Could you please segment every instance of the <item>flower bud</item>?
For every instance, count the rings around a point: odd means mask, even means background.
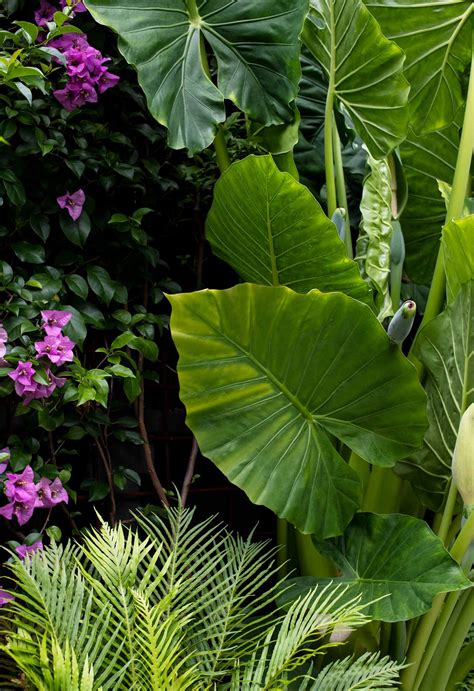
[[[388,328],[388,335],[393,342],[400,345],[410,333],[416,313],[416,303],[412,300],[406,300],[397,311],[391,321]]]
[[[335,224],[338,235],[343,242],[345,238],[345,226],[346,212],[344,208],[336,208],[331,218],[332,222]]]
[[[460,423],[453,456],[452,469],[453,480],[463,500],[465,507],[472,508],[474,504],[474,403],[467,408],[462,417]]]
[[[396,265],[403,264],[405,257],[405,246],[403,234],[400,223],[394,220],[392,223],[393,232],[392,235],[390,251],[391,255],[391,263]]]

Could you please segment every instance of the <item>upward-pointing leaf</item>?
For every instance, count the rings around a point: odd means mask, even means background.
[[[169,145],[174,148],[187,147],[191,154],[201,150],[213,141],[217,124],[225,119],[224,98],[230,99],[252,119],[266,125],[288,122],[295,116],[289,103],[295,98],[300,74],[298,38],[308,6],[308,0],[232,0],[162,0],[155,3],[145,0],[86,0],[87,6],[97,21],[114,29],[119,35],[119,47],[127,61],[136,66],[140,83],[146,95],[149,109],[157,120],[169,128]],[[218,71],[217,86],[209,79],[203,55],[203,38],[209,43],[217,60]]]
[[[425,0],[421,3],[410,0],[363,0],[379,22],[385,34],[399,45],[406,54],[405,73],[411,85],[410,98],[410,122],[418,133],[434,131],[452,123],[463,102],[461,90],[461,75],[471,59],[471,28],[470,19],[473,14],[474,4],[468,0]]]
[[[319,61],[327,75],[330,86],[334,84],[335,95],[351,116],[358,134],[363,140],[374,158],[383,158],[405,138],[408,122],[408,99],[409,85],[403,74],[404,54],[394,43],[385,38],[378,24],[361,0],[311,0],[311,10],[305,24],[303,39],[306,45]]]
[[[369,304],[373,304],[367,283],[361,278],[356,263],[348,259],[343,242],[339,239],[335,226],[326,216],[309,190],[290,175],[279,170],[270,156],[250,157],[233,164],[215,185],[214,200],[206,222],[206,235],[215,253],[230,264],[245,281],[268,285],[285,285],[299,292],[307,292],[313,289],[324,291],[340,291]]]
[[[263,504],[304,531],[325,537],[340,534],[356,509],[360,499],[360,485],[356,474],[338,453],[331,440],[333,434],[369,462],[388,467],[421,444],[425,423],[425,396],[412,366],[391,342],[369,307],[340,293],[296,293],[286,287],[271,287],[243,284],[230,289],[169,296],[172,305],[171,330],[179,355],[180,396],[187,409],[187,423],[194,433],[202,451],[257,504]]]

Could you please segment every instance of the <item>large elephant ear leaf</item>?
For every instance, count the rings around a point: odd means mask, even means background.
[[[408,137],[399,147],[408,187],[408,199],[400,219],[404,235],[406,250],[405,268],[411,280],[417,283],[426,285],[430,284],[439,249],[441,232],[446,216],[446,206],[439,189],[438,180],[451,184],[453,179],[459,143],[459,131],[456,125],[451,125],[443,130],[417,137],[410,129]]]
[[[298,39],[307,10],[308,0],[261,0],[254,2],[247,0],[161,0],[155,4],[145,0],[86,0],[87,7],[97,21],[110,27],[119,34],[119,47],[126,60],[137,68],[139,82],[145,93],[150,111],[155,118],[169,129],[169,145],[174,148],[187,148],[191,154],[200,151],[211,143],[215,135],[217,125],[225,119],[224,98],[230,99],[251,118],[265,125],[278,124],[291,121],[295,115],[290,103],[295,99],[300,73]],[[205,58],[203,39],[211,46],[217,61],[218,72],[217,86],[210,80]]]
[[[410,98],[410,123],[419,134],[440,129],[453,122],[463,102],[461,80],[464,70],[471,60],[471,20],[474,6],[470,0],[429,0],[422,2],[413,2],[409,0],[364,0],[367,6],[379,22],[385,35],[394,40],[406,54],[405,73],[411,85]]]
[[[327,218],[319,204],[307,188],[289,175],[280,171],[270,156],[250,157],[235,163],[221,176],[215,187],[213,203],[206,222],[206,235],[214,252],[232,266],[245,281],[267,285],[285,285],[298,292],[308,292],[313,289],[324,291],[340,291],[369,304],[373,304],[367,283],[361,278],[356,263],[348,258],[343,242],[338,237],[335,225]]]
[[[371,463],[388,466],[421,444],[425,427],[425,395],[409,362],[391,342],[369,307],[340,293],[297,293],[287,288],[242,284],[230,289],[168,296],[172,305],[171,330],[179,355],[180,396],[187,410],[187,423],[196,437],[203,454],[210,458],[232,482],[243,489],[254,503],[265,505],[306,533],[315,533],[322,537],[341,534],[360,502],[360,484],[356,474],[340,456],[332,442],[333,435]]]
[[[443,248],[446,259],[448,299],[450,303],[447,308],[420,331],[416,340],[414,354],[425,366],[427,374],[426,390],[428,395],[428,416],[429,424],[422,449],[403,461],[403,465],[424,504],[436,511],[441,510],[449,488],[448,483],[452,476],[451,466],[461,415],[474,400],[474,260],[474,215],[464,219],[452,222],[443,230]]]
[[[355,129],[366,145],[374,158],[383,158],[405,138],[408,124],[408,99],[409,85],[403,74],[404,54],[396,44],[385,38],[377,22],[360,0],[311,0],[311,7],[302,36],[304,42],[322,66],[338,100],[345,108],[353,121]]]
[[[304,594],[315,585],[328,585],[338,590],[342,583],[348,587],[343,597],[350,599],[359,595],[364,603],[370,603],[365,613],[372,619],[389,622],[404,621],[419,616],[430,609],[434,597],[439,593],[461,590],[473,585],[444,547],[440,539],[433,533],[425,522],[416,518],[399,514],[379,515],[367,513],[357,513],[341,538],[329,541],[315,540],[316,547],[333,561],[340,571],[341,576],[332,580],[308,577],[291,579],[280,601],[285,602]]]

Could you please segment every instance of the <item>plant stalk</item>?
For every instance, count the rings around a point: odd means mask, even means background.
[[[301,576],[331,577],[335,576],[335,570],[334,565],[315,548],[310,535],[305,534],[295,531],[296,535],[297,550]]]
[[[465,196],[470,177],[470,170],[474,146],[474,128],[472,124],[474,120],[474,51],[473,49],[471,64],[469,83],[463,125],[452,188],[446,215],[446,225],[453,219],[462,217],[464,208]],[[443,246],[440,244],[431,286],[424,315],[418,331],[418,334],[425,324],[429,322],[441,312],[445,298],[446,282]],[[420,381],[424,375],[424,365],[413,355],[413,347],[416,342],[416,338],[409,353],[408,358],[416,368]]]
[[[295,163],[293,152],[292,150],[290,151],[278,154],[272,154],[272,158],[280,171],[289,173],[295,180],[299,181],[299,173]]]
[[[454,483],[450,480],[449,490],[441,520],[441,522],[437,533],[439,538],[446,544],[457,498],[457,489]]]
[[[386,514],[399,511],[402,483],[402,478],[396,475],[391,468],[383,467],[373,466],[371,472],[370,477],[365,494],[361,510]]]
[[[340,139],[335,119],[333,114],[332,121],[333,145],[333,151],[335,167],[335,174],[337,194],[337,202],[338,206],[344,208],[345,212],[344,226],[345,228],[344,240],[348,257],[353,259],[353,252],[351,232],[347,198],[343,164]]]
[[[474,640],[473,640],[465,646],[461,651],[454,666],[445,691],[456,691],[458,685],[462,683],[470,672],[472,671],[474,663]]]

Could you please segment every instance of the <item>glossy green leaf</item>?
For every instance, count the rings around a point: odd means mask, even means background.
[[[414,517],[397,514],[380,515],[367,513],[357,513],[342,537],[329,541],[314,540],[318,550],[332,560],[342,575],[334,580],[307,577],[290,580],[291,586],[284,596],[285,602],[306,592],[317,584],[332,584],[336,588],[342,584],[349,586],[344,596],[348,599],[360,595],[364,603],[374,601],[364,612],[372,619],[390,622],[403,621],[419,616],[430,609],[433,599],[437,594],[464,589],[472,585],[461,569],[444,547],[442,542],[431,530],[425,522]]]
[[[417,358],[423,362],[427,372],[428,416],[429,424],[422,449],[403,462],[403,466],[425,505],[438,512],[443,506],[448,488],[447,483],[451,477],[451,465],[461,414],[474,399],[474,279],[460,288],[454,301],[437,317],[429,322],[418,335],[414,352]]]
[[[463,102],[461,87],[461,75],[471,60],[471,20],[474,5],[468,0],[426,0],[420,3],[409,0],[363,0],[379,22],[385,35],[396,42],[406,54],[405,73],[411,85],[410,98],[410,122],[418,133],[434,131],[452,123]]]
[[[356,263],[347,258],[344,245],[339,238],[334,224],[326,217],[319,204],[306,187],[296,181],[290,174],[279,171],[270,156],[250,157],[233,164],[222,176],[215,186],[213,203],[206,222],[206,235],[214,252],[232,266],[244,280],[265,285],[285,285],[298,292],[305,293],[313,289],[325,291],[338,290],[370,304],[372,303],[367,283],[361,278]]]
[[[87,0],[87,7],[98,22],[109,26],[119,34],[119,47],[127,61],[136,66],[140,83],[144,91],[152,115],[169,129],[169,145],[174,148],[186,147],[192,153],[202,150],[213,141],[218,123],[225,120],[224,98],[228,98],[252,119],[267,125],[288,122],[294,117],[290,104],[295,98],[300,75],[298,38],[308,6],[308,0],[261,0],[254,2],[247,0],[162,0],[153,6],[146,0],[130,0],[127,4],[117,0]],[[209,79],[203,55],[203,39],[211,47],[217,62],[217,86]]]
[[[333,76],[335,96],[348,112],[359,135],[375,158],[383,158],[405,138],[408,124],[408,99],[409,85],[403,74],[404,55],[397,45],[385,38],[379,26],[361,0],[311,0],[311,8],[302,37],[306,45],[322,65],[330,83]]]
[[[391,184],[391,175],[388,163],[385,159],[378,161],[369,155],[368,162],[370,172],[365,178],[360,208],[362,217],[359,236],[356,249],[356,260],[359,264],[362,275],[368,279],[375,289],[375,303],[380,321],[393,314],[389,285],[391,257],[390,247],[392,235]]]
[[[408,138],[399,148],[406,176],[409,191],[407,203],[400,219],[405,239],[406,255],[405,267],[410,279],[416,283],[430,285],[439,247],[441,230],[445,222],[446,212],[445,204],[438,186],[438,179],[451,184],[453,179],[459,141],[458,128],[454,125],[441,131],[419,137],[410,132]]]
[[[12,243],[11,247],[19,260],[26,263],[41,264],[45,262],[45,251],[43,246],[23,241]]]
[[[462,285],[474,279],[474,215],[472,215],[460,220],[452,221],[444,228],[442,241],[444,254],[447,286],[447,294],[448,302],[451,303],[459,291]]]
[[[197,438],[202,453],[211,459],[232,482],[242,488],[254,503],[263,504],[304,532],[327,536],[341,534],[360,502],[360,485],[356,474],[339,455],[331,440],[333,434],[369,462],[387,467],[420,445],[425,427],[425,397],[414,370],[397,348],[391,346],[386,334],[369,308],[343,294],[314,291],[303,295],[286,288],[242,284],[230,289],[168,296],[172,304],[171,331],[179,353],[180,396],[187,409],[187,423]]]

